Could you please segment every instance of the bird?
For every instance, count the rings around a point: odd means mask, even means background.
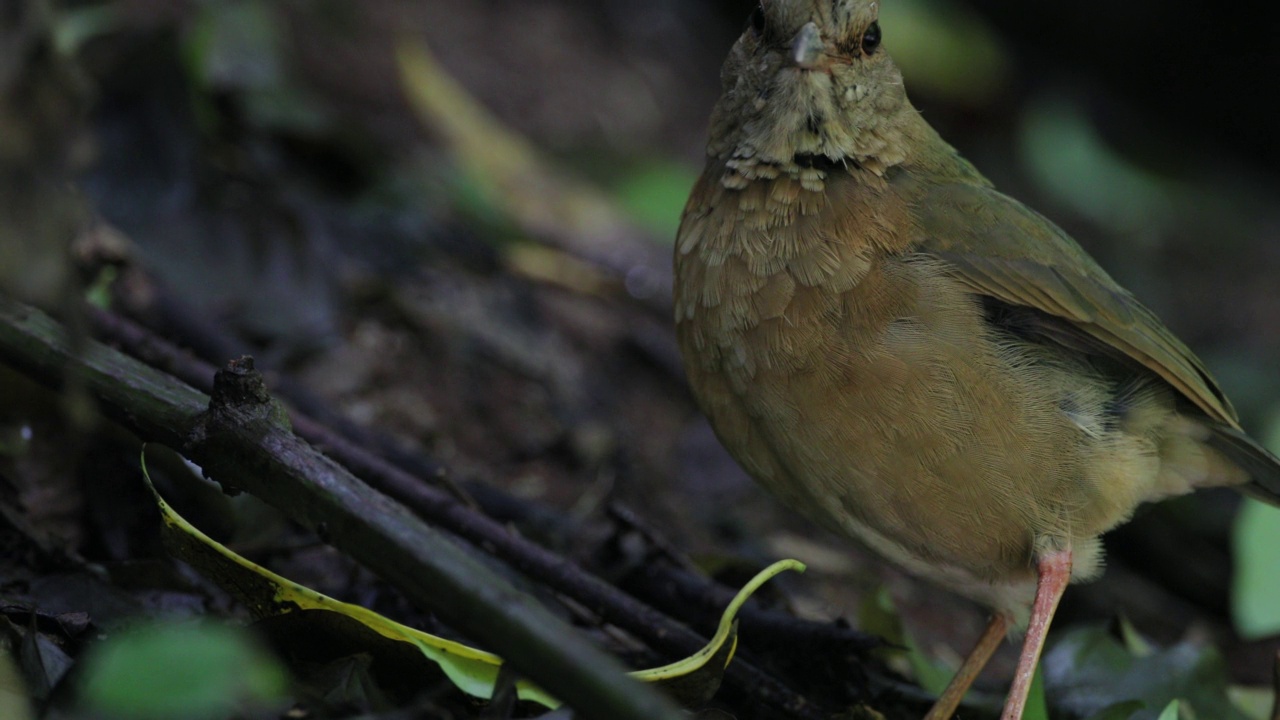
[[[951,718],[969,686],[1008,633],[1026,630],[1002,719],[1020,719],[1053,613],[1068,583],[1094,579],[1103,567],[1100,535],[1129,519],[1138,505],[1212,486],[1231,486],[1274,504],[1280,501],[1280,461],[1242,430],[1236,411],[1199,358],[1056,224],[996,188],[935,131],[908,99],[901,74],[884,47],[877,2],[869,0],[760,0],[722,67],[722,93],[712,111],[705,164],[685,206],[674,247],[675,331],[693,396],[727,450],[756,481],[812,522],[864,544],[906,570],[991,608],[992,621],[926,718]]]

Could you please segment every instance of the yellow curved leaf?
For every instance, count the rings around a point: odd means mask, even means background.
[[[775,562],[754,576],[737,594],[722,614],[721,620],[717,631],[708,644],[692,656],[664,666],[647,670],[632,672],[633,677],[647,681],[657,681],[684,675],[699,669],[709,661],[731,637],[729,656],[725,658],[725,666],[731,660],[733,650],[736,646],[735,618],[738,611],[748,598],[763,584],[777,575],[788,570],[803,572],[806,566],[792,558]]]
[[[185,561],[241,602],[259,619],[304,610],[320,610],[342,614],[393,640],[410,643],[440,668],[455,686],[470,696],[491,699],[503,659],[498,656],[400,624],[366,608],[337,600],[276,574],[236,554],[186,521],[163,500],[148,476],[144,457],[142,461],[143,478],[155,499],[163,520],[162,540],[170,553]],[[680,680],[696,680],[697,693],[709,698],[736,648],[736,614],[746,599],[768,580],[786,570],[804,571],[804,565],[794,560],[782,560],[771,565],[745,584],[725,610],[716,633],[707,645],[691,656],[665,666],[629,673],[638,680],[662,684],[687,697],[678,687]],[[562,703],[531,682],[517,681],[518,698],[554,709]],[[699,672],[710,673],[710,677],[693,678]]]

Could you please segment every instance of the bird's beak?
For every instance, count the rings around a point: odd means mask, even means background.
[[[825,53],[825,46],[816,23],[811,21],[804,25],[794,37],[791,44],[791,58],[796,66],[805,70],[811,70],[818,66]]]

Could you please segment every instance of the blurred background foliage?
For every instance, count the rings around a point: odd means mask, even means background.
[[[790,602],[803,614],[848,615],[883,584],[894,589],[921,648],[935,655],[969,643],[981,616],[955,621],[956,604],[804,526],[760,496],[717,446],[682,390],[663,309],[668,250],[686,194],[700,168],[707,116],[718,93],[718,66],[751,10],[749,0],[114,0],[9,0],[0,11],[0,288],[66,313],[85,294],[113,307],[164,297],[152,324],[162,329],[198,325],[217,339],[212,355],[253,352],[261,364],[301,380],[352,419],[374,425],[476,477],[589,518],[609,499],[630,502],[707,567],[835,548],[823,582],[808,575]],[[993,0],[884,0],[882,26],[915,103],[940,132],[1000,186],[1059,222],[1207,360],[1252,429],[1276,446],[1280,431],[1280,241],[1280,139],[1265,108],[1280,72],[1272,13],[1179,0],[1134,0],[1121,6]],[[1227,659],[1217,685],[1267,682],[1275,642],[1241,640],[1231,622],[1250,638],[1273,636],[1280,624],[1280,551],[1274,514],[1251,508],[1232,529],[1237,499],[1227,492],[1164,504],[1108,539],[1113,564],[1105,582],[1067,594],[1061,627],[1124,613],[1161,644],[1197,639]],[[60,428],[14,390],[4,394],[0,476],[36,524],[63,522],[62,539],[97,562],[130,560],[140,545],[88,509],[75,482],[53,491],[33,478],[71,471],[49,459]],[[281,523],[240,522],[218,501],[205,501],[207,516],[255,547],[278,547],[290,531]],[[334,595],[381,596],[354,569]],[[405,48],[426,50],[429,67],[406,62]],[[146,269],[148,282],[130,281],[129,266]],[[40,578],[39,565],[4,572]]]

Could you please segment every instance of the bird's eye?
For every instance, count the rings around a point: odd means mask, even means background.
[[[757,37],[762,36],[765,30],[765,18],[762,6],[757,4],[749,19],[749,26]]]
[[[881,31],[878,22],[873,22],[867,29],[864,34],[861,41],[861,46],[862,52],[866,55],[873,54],[880,45],[881,41]]]

